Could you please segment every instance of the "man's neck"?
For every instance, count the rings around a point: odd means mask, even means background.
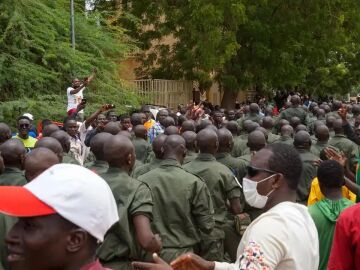
[[[22,138],[20,139],[25,139],[25,140],[29,138],[29,137],[28,133],[27,135],[22,135],[18,134],[18,137]]]
[[[324,190],[323,193],[326,198],[330,200],[337,201],[335,200],[339,200],[343,198],[342,193],[341,187],[340,189],[328,190]]]
[[[266,211],[267,211],[277,205],[284,202],[296,202],[297,194],[296,196],[296,191],[289,190],[285,192],[282,192],[282,196],[274,196],[269,202],[264,209]]]

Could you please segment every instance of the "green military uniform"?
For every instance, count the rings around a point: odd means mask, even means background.
[[[135,137],[132,141],[133,144],[135,149],[136,159],[142,162],[142,163],[146,163],[147,160],[149,156],[152,151],[152,148],[150,144],[145,140],[144,139]]]
[[[201,252],[202,257],[207,260],[218,261],[222,261],[224,256],[223,243],[225,236],[222,226],[224,225],[227,212],[226,201],[232,199],[241,197],[241,189],[229,168],[218,162],[216,160],[214,156],[210,154],[200,153],[196,159],[188,164],[184,165],[184,169],[193,174],[201,177],[205,182],[211,194],[215,213],[214,217],[215,219],[215,227],[213,231],[210,235],[204,235],[203,238],[204,248]],[[230,159],[230,153],[228,157]]]
[[[201,235],[210,234],[214,227],[214,210],[212,204],[210,193],[205,183],[199,178],[185,171],[175,159],[166,159],[161,162],[159,167],[139,177],[139,180],[148,184],[152,190],[154,202],[153,213],[154,218],[153,223],[153,230],[160,235],[163,243],[163,248],[160,255],[166,262],[170,262],[185,252],[194,252],[200,243]]]
[[[132,175],[131,175],[132,177],[137,179],[140,176],[158,167],[162,160],[155,157],[150,163],[147,163],[137,167],[133,169]]]
[[[345,135],[341,134],[336,134],[334,137],[330,138],[329,142],[329,146],[330,145],[338,149],[343,152],[346,156],[348,160],[350,167],[353,171],[354,165],[357,164],[357,160],[359,156],[359,150],[357,145],[346,137]]]
[[[278,120],[285,119],[290,122],[290,121],[292,117],[296,117],[300,118],[302,124],[307,125],[308,125],[308,121],[307,112],[301,107],[291,107],[281,112]]]
[[[329,130],[329,134],[330,138],[334,137],[335,135],[335,131],[333,130]]]
[[[328,113],[327,116],[328,118],[328,116],[332,116],[336,119],[341,119],[341,118],[338,113],[337,111],[332,111]]]
[[[319,158],[321,152],[324,148],[329,146],[328,142],[323,142],[317,141],[316,143],[312,144],[310,151],[312,154]]]
[[[310,190],[312,180],[316,177],[316,171],[317,173],[316,166],[312,163],[316,160],[318,160],[318,157],[312,154],[309,150],[303,149],[297,149],[299,153],[302,163],[302,171],[297,191],[297,200],[298,202],[306,205],[307,203],[308,198]]]
[[[152,212],[153,204],[151,192],[147,185],[129,176],[127,172],[119,168],[110,167],[106,173],[101,175],[109,185],[112,191],[118,207],[119,222],[112,226],[106,235],[103,243],[98,250],[98,256],[105,267],[115,270],[132,269],[131,264],[131,260],[142,260],[141,256],[144,252],[137,243],[134,225],[132,219],[135,215],[139,214],[147,216],[152,221]]]
[[[192,161],[197,157],[198,153],[197,153],[193,151],[189,151],[189,149],[186,153],[186,155],[183,162],[183,165],[188,163]]]
[[[224,165],[229,168],[232,172],[237,178],[239,180],[241,180],[246,174],[246,165],[247,165],[245,161],[238,158],[233,157],[230,153],[216,153],[215,156],[216,160],[220,163]]]
[[[7,251],[5,242],[5,238],[7,234],[13,226],[17,221],[18,219],[14,217],[12,217],[2,214],[0,214],[0,264],[0,270],[9,270],[10,268],[7,261]]]
[[[314,134],[315,132],[315,122],[319,123],[320,122],[324,125],[326,125],[326,119],[324,118],[317,118],[316,120],[308,124],[308,126],[307,126],[310,133],[310,134]]]
[[[89,152],[85,159],[84,164],[89,163],[90,163],[96,160],[96,158],[94,154],[92,153],[94,152],[89,151]]]
[[[280,139],[280,136],[273,133],[269,131],[268,130],[267,136],[268,134],[267,143],[270,144],[271,144]]]
[[[84,167],[85,167],[100,175],[101,174],[103,174],[108,170],[109,166],[107,162],[102,160],[95,160],[95,161],[85,164]]]
[[[243,128],[243,124],[246,120],[250,120],[257,123],[261,123],[260,122],[263,117],[259,114],[253,114],[251,113],[249,114],[243,118],[242,119],[238,119],[237,122],[240,127]]]
[[[274,141],[274,143],[283,143],[289,145],[293,145],[293,138],[289,136],[280,136],[278,140]]]
[[[66,163],[70,164],[81,165],[74,157],[72,153],[71,155],[71,152],[67,153],[64,152],[63,156],[63,160],[62,163]]]
[[[22,186],[26,184],[27,182],[25,177],[24,172],[19,169],[15,167],[5,167],[4,173],[0,175],[0,186]]]
[[[241,136],[237,136],[235,137],[234,138],[234,145],[231,154],[234,157],[238,157],[242,155],[243,155],[244,151],[248,148],[247,143],[247,139],[245,140],[240,137]]]

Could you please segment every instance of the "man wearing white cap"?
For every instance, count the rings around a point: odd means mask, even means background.
[[[19,217],[19,221],[15,224],[6,237],[6,242],[8,250],[8,261],[12,270],[48,270],[52,269],[73,270],[77,269],[84,270],[105,270],[96,258],[95,253],[99,242],[103,241],[105,233],[119,219],[115,200],[109,187],[104,180],[91,171],[79,166],[70,164],[59,164],[51,167],[28,184],[22,187],[10,187],[6,186],[0,187],[0,212],[13,216]]]

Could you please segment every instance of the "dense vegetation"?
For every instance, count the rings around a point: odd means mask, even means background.
[[[50,1],[46,0],[1,0],[0,5],[0,118],[7,121],[27,111],[33,113],[37,119],[52,117],[60,121],[66,113],[66,89],[71,83],[72,78],[77,77],[82,78],[89,75],[95,66],[98,70],[98,76],[87,89],[86,94],[90,107],[88,112],[106,102],[116,104],[120,111],[126,110],[124,105],[137,105],[138,99],[118,78],[118,64],[134,47],[124,34],[121,28],[110,26],[100,13],[96,12],[86,14],[84,10],[84,1],[77,1],[75,21],[76,26],[76,50],[71,49],[70,38],[69,0]]]

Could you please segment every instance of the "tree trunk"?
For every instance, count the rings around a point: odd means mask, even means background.
[[[235,107],[236,98],[238,93],[233,91],[225,90],[224,93],[221,103],[221,107],[227,109],[234,109]]]

